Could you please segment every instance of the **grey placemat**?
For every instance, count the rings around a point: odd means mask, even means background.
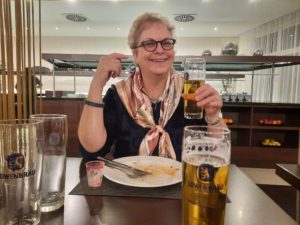
[[[109,180],[104,177],[102,183],[101,187],[97,188],[92,188],[88,187],[86,177],[81,179],[81,180],[70,193],[70,195],[91,195],[114,196],[120,196],[141,197],[158,198],[177,199],[181,199],[181,183],[163,187],[148,188],[138,187],[134,187],[123,185],[118,184]]]
[[[73,189],[69,194],[72,195],[91,195],[98,196],[96,195],[104,196],[108,196],[131,197],[139,197],[156,198],[177,199],[181,199],[181,183],[176,184],[168,186],[152,188],[134,187],[119,184],[111,181],[103,177],[102,185],[98,188],[90,188],[87,184],[87,180],[85,176]],[[226,203],[231,203],[227,195]]]

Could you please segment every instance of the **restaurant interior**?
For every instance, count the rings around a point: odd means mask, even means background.
[[[32,13],[23,18],[25,22],[17,23],[14,15],[25,11],[15,9],[15,1],[3,0],[1,11],[1,25],[5,34],[1,33],[1,56],[0,63],[1,79],[0,120],[28,118],[32,114],[40,113],[57,114],[66,114],[68,118],[67,162],[65,200],[64,207],[54,212],[42,214],[41,224],[96,224],[100,225],[135,224],[180,224],[180,208],[174,199],[162,199],[160,209],[156,198],[146,199],[143,205],[138,197],[114,197],[118,195],[99,197],[94,189],[86,195],[73,190],[84,174],[77,168],[82,165],[77,131],[80,118],[92,79],[99,60],[102,56],[115,52],[129,55],[129,58],[121,62],[122,70],[119,77],[110,79],[105,87],[104,92],[113,84],[127,77],[134,64],[127,42],[128,31],[134,19],[145,12],[155,12],[167,17],[174,26],[176,39],[174,69],[183,74],[184,70],[183,63],[187,57],[203,57],[206,62],[206,82],[216,88],[223,100],[223,118],[231,131],[231,163],[235,166],[232,173],[236,175],[242,173],[241,178],[232,178],[229,194],[230,203],[226,206],[225,224],[249,225],[254,224],[300,224],[300,66],[300,0],[294,0],[225,0],[55,0],[29,1]],[[38,79],[29,83],[25,89],[17,85],[21,72],[25,67],[30,68],[31,74]],[[11,4],[12,22],[5,21],[8,11],[3,9],[5,2]],[[145,216],[146,212],[153,214],[155,218]],[[24,37],[24,44],[19,41],[18,37]],[[256,206],[253,201],[259,202]],[[23,98],[17,96],[28,96]]]

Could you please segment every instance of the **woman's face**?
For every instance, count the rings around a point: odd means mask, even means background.
[[[160,76],[169,74],[170,69],[173,64],[175,53],[174,49],[166,50],[163,49],[159,42],[156,49],[152,52],[147,51],[142,47],[137,48],[133,50],[133,54],[135,61],[139,66],[142,74],[150,74]],[[157,41],[161,41],[167,38],[172,38],[171,34],[163,23],[154,23],[147,26],[142,32],[138,40],[138,45],[147,40],[151,39]]]

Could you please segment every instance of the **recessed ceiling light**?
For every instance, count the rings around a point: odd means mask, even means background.
[[[87,30],[90,30],[90,27],[87,27]]]
[[[182,22],[190,22],[194,20],[195,20],[195,16],[193,16],[197,14],[175,14],[175,18],[174,16],[175,21]]]
[[[84,22],[88,19],[82,15],[74,13],[69,13],[71,14],[66,14],[65,18],[66,16],[66,20],[67,19],[73,22]]]
[[[59,30],[59,27],[55,27],[55,30]]]
[[[117,27],[117,30],[120,31],[120,27]]]
[[[182,27],[179,29],[182,31],[185,29]]]
[[[218,31],[218,27],[214,27],[214,29],[213,27],[214,31]]]

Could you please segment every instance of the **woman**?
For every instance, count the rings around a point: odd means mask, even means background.
[[[222,104],[221,98],[216,90],[207,84],[197,89],[195,99],[199,107],[203,107],[205,111],[205,119],[199,120],[184,120],[182,91],[183,80],[172,68],[175,55],[174,46],[176,41],[173,36],[174,28],[167,19],[157,14],[145,13],[135,20],[129,32],[128,41],[135,62],[137,66],[137,70],[124,80],[119,82],[108,90],[103,100],[102,97],[102,90],[109,78],[117,76],[121,73],[121,67],[120,60],[128,58],[124,54],[114,53],[106,56],[101,59],[90,87],[86,103],[83,110],[78,131],[82,154],[86,158],[92,158],[98,155],[104,155],[109,152],[114,144],[113,157],[120,157],[134,155],[156,155],[181,160],[181,150],[183,127],[192,124],[211,124],[221,126],[226,126],[219,115]]]

